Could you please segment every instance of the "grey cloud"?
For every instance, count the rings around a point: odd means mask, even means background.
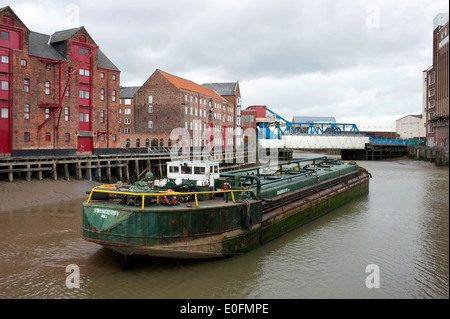
[[[59,1],[43,0],[32,2],[16,0],[12,7],[22,9],[27,5],[43,5],[52,17],[62,13],[63,17],[50,26],[54,32],[64,28],[64,7],[73,2],[80,8],[80,21],[107,55],[122,71],[122,85],[140,85],[158,68],[177,75],[196,73],[198,82],[240,80],[244,106],[255,104],[273,105],[285,114],[301,112],[347,117],[352,114],[371,118],[387,114],[413,113],[421,109],[421,71],[431,64],[432,20],[438,12],[448,12],[448,2],[440,0],[393,1],[389,0],[328,1],[324,0],[307,1],[291,0],[265,1],[248,0],[240,1],[181,0],[119,1]],[[28,14],[23,23],[32,26],[49,24]],[[33,27],[34,32],[43,30]]]

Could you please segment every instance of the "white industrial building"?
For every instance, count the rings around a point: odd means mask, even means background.
[[[424,139],[426,136],[426,124],[425,126],[426,121],[425,117],[421,115],[408,115],[396,120],[396,131],[401,139]]]

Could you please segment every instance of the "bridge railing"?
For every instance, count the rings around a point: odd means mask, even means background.
[[[263,138],[276,138],[280,139],[282,135],[288,134],[299,135],[360,135],[359,130],[355,124],[339,123],[293,123],[289,122],[281,124],[278,122],[269,123],[265,122],[260,122],[258,125],[259,129],[263,136]]]

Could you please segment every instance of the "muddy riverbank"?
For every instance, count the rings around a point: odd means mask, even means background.
[[[13,182],[4,181],[0,181],[0,212],[9,211],[23,208],[67,201],[75,199],[87,198],[86,191],[90,191],[94,186],[101,185],[98,182],[85,180],[72,180],[68,181],[64,180],[57,180],[27,181],[18,179]]]

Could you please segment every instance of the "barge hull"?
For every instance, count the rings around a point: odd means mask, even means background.
[[[352,179],[309,196],[287,204],[264,213],[260,222],[255,223],[247,229],[236,229],[217,234],[211,234],[207,236],[200,236],[192,240],[149,246],[130,246],[117,243],[113,244],[90,238],[85,239],[104,246],[125,255],[135,254],[161,257],[178,258],[211,258],[229,256],[244,253],[276,238],[291,230],[296,228],[324,215],[356,198],[366,194],[369,189],[369,175],[363,174]]]
[[[367,194],[369,189],[369,175],[364,175],[355,178],[346,184],[340,184],[331,188],[273,210],[263,215],[263,219],[257,233],[249,233],[227,238],[223,241],[223,255],[232,255],[244,253],[259,245],[266,243],[290,231],[327,214],[337,208],[344,205],[356,198]]]

